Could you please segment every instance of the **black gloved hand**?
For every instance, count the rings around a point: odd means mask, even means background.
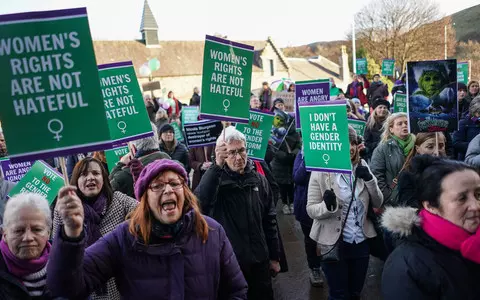
[[[367,167],[363,166],[358,166],[356,169],[355,175],[356,177],[364,180],[365,181],[369,181],[373,179],[373,177],[371,173],[370,172]]]
[[[336,209],[337,205],[336,196],[333,190],[326,190],[324,193],[323,198],[324,203],[325,201],[326,206],[329,211],[333,211]]]

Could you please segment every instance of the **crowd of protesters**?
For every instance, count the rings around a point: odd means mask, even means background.
[[[3,235],[0,245],[0,299],[231,299],[274,300],[272,277],[288,270],[277,214],[294,215],[302,230],[311,286],[317,288],[328,285],[328,299],[360,299],[371,255],[385,261],[382,279],[382,293],[385,299],[479,299],[480,251],[480,108],[479,82],[458,85],[459,127],[453,134],[438,132],[410,134],[408,116],[404,113],[392,113],[391,94],[405,93],[405,76],[401,77],[391,91],[376,73],[370,82],[364,75],[355,75],[344,92],[331,81],[331,90],[338,100],[345,99],[347,116],[367,122],[362,137],[348,126],[352,177],[341,173],[309,172],[306,168],[301,134],[295,130],[295,116],[285,110],[285,100],[276,98],[267,82],[250,99],[251,108],[274,112],[275,121],[284,126],[282,139],[268,147],[264,162],[249,160],[246,138],[243,133],[226,124],[215,145],[190,149],[175,137],[173,123],[181,121],[182,103],[171,90],[164,100],[145,95],[145,103],[154,136],[131,142],[128,151],[108,173],[104,152],[86,153],[67,157],[69,184],[62,188],[51,206],[43,196],[30,193],[19,194],[7,200],[7,195],[14,185],[0,177],[0,217]],[[0,156],[8,156],[8,144],[0,130]],[[189,104],[197,106],[201,103],[200,89],[194,88]],[[289,84],[287,91],[294,92],[295,84]]]

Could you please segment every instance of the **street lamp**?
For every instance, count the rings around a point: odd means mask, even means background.
[[[447,25],[445,25],[444,28],[444,54],[446,60],[448,58],[447,41]],[[455,23],[452,23],[452,27],[455,26]]]

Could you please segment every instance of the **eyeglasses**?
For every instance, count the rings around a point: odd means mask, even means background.
[[[179,180],[171,180],[173,181],[165,182],[158,181],[154,183],[152,183],[148,188],[154,192],[158,192],[162,193],[166,188],[167,184],[168,185],[173,189],[171,190],[178,190],[182,188],[183,188],[183,182]]]
[[[245,154],[246,150],[245,148],[239,148],[241,149],[232,150],[228,151],[228,157],[233,158],[234,156],[235,158],[237,154],[240,154],[241,156]]]

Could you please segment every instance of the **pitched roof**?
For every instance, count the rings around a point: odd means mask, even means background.
[[[141,32],[145,30],[146,29],[152,29],[156,30],[158,29],[158,25],[152,12],[149,5],[147,0],[145,0],[140,29]]]
[[[307,58],[287,58],[290,65],[290,76],[293,80],[298,81],[310,80],[317,79],[326,79],[330,77],[334,77],[338,86],[341,79],[339,69],[335,70],[335,68],[329,69],[324,66],[324,64],[320,64],[317,59]],[[332,63],[334,67],[336,65]]]
[[[102,64],[123,61],[132,61],[138,77],[142,77],[138,73],[139,68],[151,58],[159,58],[161,65],[160,69],[152,74],[155,77],[166,77],[196,75],[202,74],[203,70],[203,63],[204,41],[160,41],[158,47],[148,49],[142,41],[94,41],[94,46],[97,64]],[[240,41],[238,42],[254,46],[254,52],[259,51],[265,47],[267,41]],[[263,68],[254,62],[253,72],[263,72]]]

